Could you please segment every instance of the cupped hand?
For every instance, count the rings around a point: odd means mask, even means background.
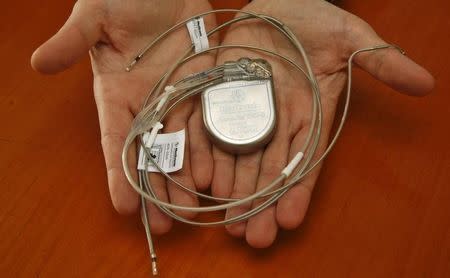
[[[290,28],[304,46],[319,84],[323,110],[323,130],[318,149],[319,154],[324,151],[333,121],[337,103],[347,78],[345,69],[348,57],[355,51],[362,48],[385,44],[368,24],[357,17],[321,0],[310,0],[292,1],[288,0],[272,1],[255,0],[244,8],[244,10],[276,17]],[[220,52],[217,59],[218,64],[241,57],[264,57],[272,64],[278,115],[277,130],[272,140],[265,149],[251,154],[234,156],[224,152],[217,148],[213,147],[214,169],[212,184],[212,192],[214,196],[243,198],[267,185],[273,180],[300,149],[307,135],[311,118],[311,94],[307,83],[302,81],[303,77],[291,67],[277,59],[260,53],[233,49]],[[251,246],[259,248],[270,246],[276,237],[278,228],[289,229],[296,228],[302,221],[307,209],[312,191],[320,170],[316,169],[307,176],[297,185],[288,191],[278,202],[247,221],[227,226],[228,232],[237,237],[244,237]],[[410,95],[419,96],[427,93],[432,89],[434,81],[431,75],[424,69],[393,48],[357,55],[355,63],[378,79],[395,89]],[[299,56],[287,40],[269,25],[258,20],[249,22],[241,22],[231,27],[224,39],[223,44],[246,44],[271,49],[300,61]],[[229,209],[226,217],[231,217],[249,210],[251,205]]]
[[[101,130],[101,141],[105,157],[110,194],[114,207],[121,213],[131,213],[136,211],[139,205],[138,196],[129,185],[122,168],[121,154],[124,143],[134,117],[139,111],[148,92],[166,70],[169,64],[173,63],[191,44],[187,31],[181,29],[155,47],[145,59],[130,72],[126,72],[125,68],[135,55],[159,34],[174,24],[191,16],[212,9],[207,1],[169,0],[165,1],[149,0],[145,1],[139,0],[80,0],[75,5],[72,13],[63,27],[55,35],[36,50],[32,57],[32,65],[36,70],[46,73],[54,73],[68,68],[89,51],[94,75],[94,90]],[[201,123],[201,111],[189,100],[175,110],[165,122],[164,132],[176,131],[186,127],[187,143],[183,169],[172,176],[193,189],[202,189],[210,184],[212,169],[212,157],[210,145],[204,135]],[[195,197],[167,183],[164,177],[153,173],[150,177],[159,198],[180,205],[195,206],[199,203]],[[152,232],[163,233],[169,230],[173,221],[153,205],[149,204],[150,217]],[[213,56],[203,56],[180,69],[177,74],[181,76],[212,67],[215,61]],[[135,145],[130,153],[130,166],[136,167]],[[205,18],[206,28],[210,29],[215,24],[213,16]],[[192,217],[192,214],[179,212],[183,216]],[[197,143],[189,144],[190,140]]]

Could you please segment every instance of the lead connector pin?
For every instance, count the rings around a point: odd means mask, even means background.
[[[136,57],[126,68],[126,71],[128,72],[132,71],[131,70],[138,61],[142,58],[143,54],[141,54],[137,56]]]
[[[155,276],[159,275],[158,274],[157,264],[156,261],[156,257],[152,257],[152,274]]]

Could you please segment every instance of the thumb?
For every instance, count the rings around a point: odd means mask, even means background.
[[[418,96],[423,96],[432,90],[434,86],[434,79],[430,73],[425,69],[406,56],[401,53],[396,49],[392,48],[358,54],[355,58],[355,63],[376,78],[396,90],[409,95]],[[352,52],[357,50],[363,48],[386,44],[367,23],[362,22],[352,34]]]
[[[101,23],[102,11],[101,7],[90,5],[83,1],[77,1],[70,16],[62,28],[56,34],[37,49],[33,54],[31,58],[31,65],[37,71],[49,74],[59,72],[66,69],[78,61],[84,55],[89,51],[89,49],[97,43],[101,36]]]

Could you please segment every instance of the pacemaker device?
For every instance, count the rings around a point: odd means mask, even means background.
[[[235,62],[226,62],[224,65],[224,74],[223,78],[224,82],[210,87],[204,90],[201,97],[204,124],[213,143],[220,148],[228,152],[239,154],[253,152],[265,146],[271,139],[274,133],[276,125],[276,109],[271,67],[267,61],[259,59],[242,58]]]

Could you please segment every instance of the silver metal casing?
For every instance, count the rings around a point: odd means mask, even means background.
[[[272,77],[264,79],[248,80],[239,80],[226,82],[207,88],[202,94],[203,119],[206,128],[214,144],[225,151],[233,153],[249,153],[255,151],[268,143],[271,139],[274,133],[276,125],[276,108]]]

